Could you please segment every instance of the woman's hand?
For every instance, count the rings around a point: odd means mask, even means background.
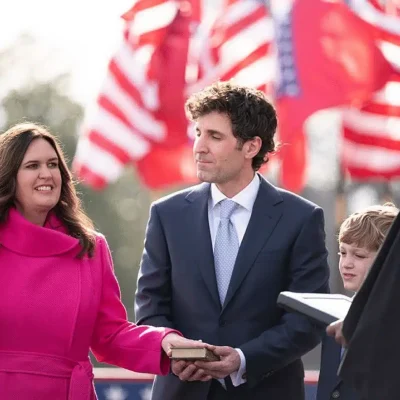
[[[174,347],[193,347],[204,348],[206,344],[199,340],[195,340],[187,339],[183,337],[176,333],[173,332],[168,334],[162,339],[161,345],[163,349],[167,354],[169,357],[171,354],[171,348]]]
[[[204,373],[202,369],[197,367],[193,362],[182,360],[171,360],[171,366],[172,372],[177,376],[183,381],[201,381],[205,382],[213,378],[209,375]],[[164,337],[162,343],[162,347],[169,357],[171,354],[171,348],[176,347],[190,347],[203,348],[207,345],[200,340],[195,340],[187,339],[175,333],[171,333]]]

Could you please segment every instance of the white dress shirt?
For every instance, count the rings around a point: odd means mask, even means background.
[[[231,221],[237,233],[240,245],[245,234],[251,215],[254,203],[258,193],[260,185],[260,179],[257,172],[249,185],[231,199],[233,201],[240,205],[233,213],[231,217]],[[211,238],[212,242],[213,250],[215,245],[216,235],[220,221],[220,201],[221,201],[227,198],[217,187],[214,183],[211,186],[211,195],[208,202],[208,214]],[[239,370],[230,375],[233,386],[239,386],[247,381],[242,377],[246,370],[246,361],[243,352],[237,348],[241,361]],[[225,387],[224,381],[220,380],[221,384]]]

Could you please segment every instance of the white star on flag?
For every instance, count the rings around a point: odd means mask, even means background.
[[[122,386],[113,385],[106,389],[105,389],[104,393],[106,398],[106,400],[126,400],[128,397],[128,392],[121,387]]]
[[[152,388],[150,387],[146,387],[146,388],[140,391],[141,400],[150,400],[151,398]]]

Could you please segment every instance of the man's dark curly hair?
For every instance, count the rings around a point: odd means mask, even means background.
[[[225,114],[231,119],[233,135],[238,139],[239,150],[245,142],[257,136],[261,138],[262,144],[259,153],[252,159],[252,166],[254,170],[258,170],[262,165],[268,161],[268,153],[274,152],[276,148],[274,137],[277,126],[277,117],[275,109],[267,100],[263,92],[252,88],[237,85],[231,82],[217,82],[199,92],[192,95],[186,102],[186,111],[189,119],[195,121],[200,117],[208,114],[212,112],[217,112]]]

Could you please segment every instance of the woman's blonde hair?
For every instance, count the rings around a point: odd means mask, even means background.
[[[399,211],[399,209],[392,203],[387,202],[386,204],[371,206],[360,211],[352,214],[344,220],[340,227],[338,238],[339,243],[344,243],[354,245],[361,248],[366,248],[371,251],[377,251],[382,244],[387,234],[392,223],[396,217]]]

